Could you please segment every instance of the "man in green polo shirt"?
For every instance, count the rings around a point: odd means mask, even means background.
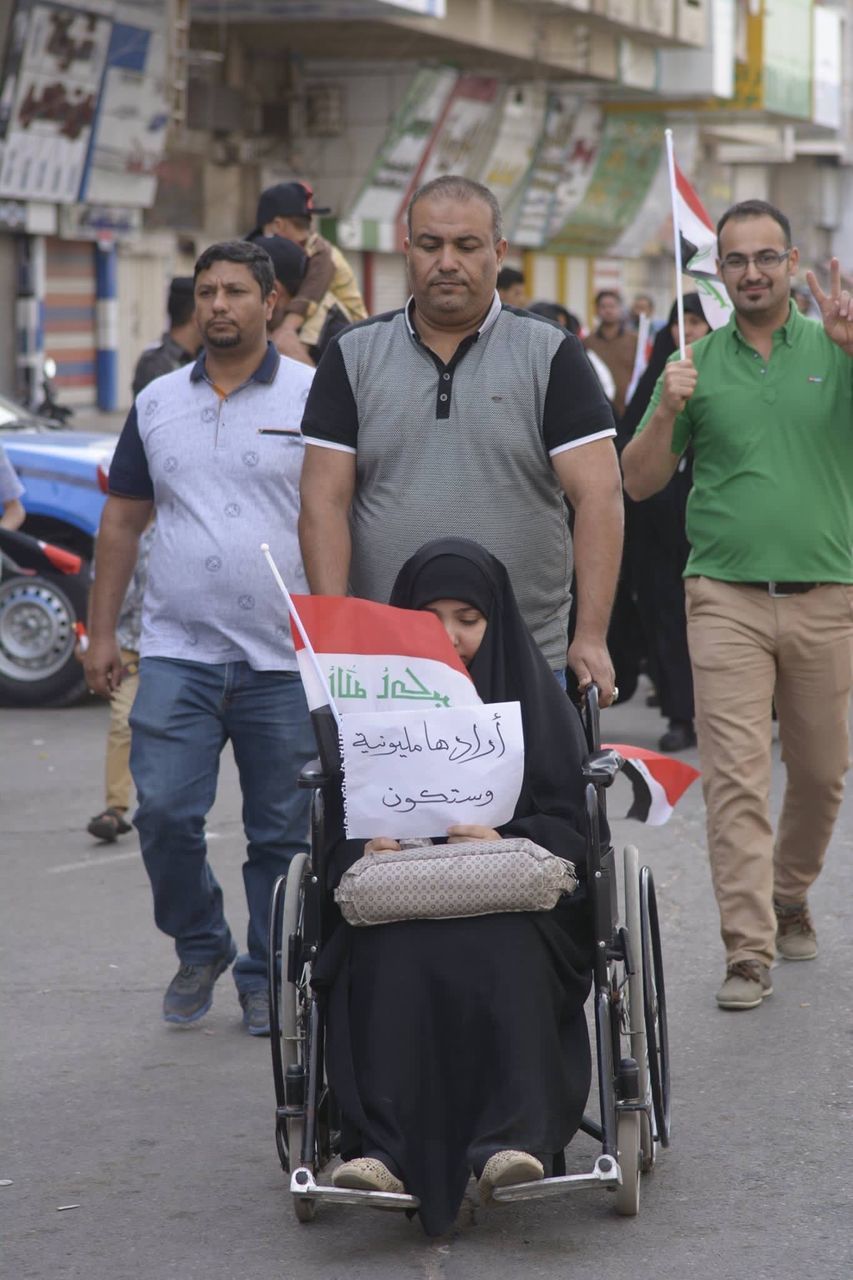
[[[719,271],[734,304],[734,318],[669,363],[635,436],[622,455],[626,492],[640,501],[666,485],[687,445],[694,449],[693,489],[688,502],[687,530],[691,551],[685,571],[688,624],[711,867],[727,958],[726,977],[716,999],[722,1009],[755,1008],[771,993],[770,967],[777,953],[790,961],[815,958],[818,944],[805,898],[821,867],[841,801],[849,761],[848,716],[853,647],[853,302],[841,288],[839,264],[833,259],[830,293],[825,295],[810,272],[807,278],[822,312],[823,326],[803,317],[790,300],[790,284],[799,262],[786,216],[764,201],[747,201],[728,210],[718,225]],[[769,816],[772,705],[776,704],[787,784],[775,843]]]

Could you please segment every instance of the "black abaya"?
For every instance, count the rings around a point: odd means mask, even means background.
[[[591,980],[591,943],[582,882],[579,890],[548,913],[515,913],[442,921],[415,921],[355,929],[341,922],[326,945],[314,972],[314,986],[327,997],[327,1071],[344,1120],[342,1148],[345,1158],[370,1154],[384,1161],[421,1201],[420,1217],[428,1235],[444,1234],[456,1218],[471,1170],[478,1176],[490,1155],[505,1148],[531,1151],[547,1161],[566,1146],[580,1124],[590,1085],[590,1051],[583,1008]],[[581,760],[585,749],[578,719],[521,619],[504,568],[476,544],[453,539],[427,545],[403,567],[391,598],[395,606],[418,607],[437,598],[463,599],[476,605],[489,620],[483,643],[469,670],[483,701],[520,700],[526,756],[522,793],[514,816],[500,834],[525,835],[583,868]],[[331,885],[362,854],[363,842],[341,840],[332,854]]]

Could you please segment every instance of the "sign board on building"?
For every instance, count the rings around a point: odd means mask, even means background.
[[[144,3],[120,0],[116,5],[94,135],[79,195],[79,200],[150,207],[156,198],[157,168],[163,156],[169,120],[169,89],[167,77],[167,50],[168,28],[165,0],[148,0]]]
[[[156,171],[162,157],[169,117],[169,88],[167,74],[168,11],[164,0],[70,0],[66,3],[18,0],[10,25],[0,104],[0,196],[67,205],[84,200],[140,207],[152,205],[156,194]]]
[[[5,71],[0,129],[3,138],[0,165],[0,196],[66,203],[76,201],[87,158],[111,32],[111,20],[92,10],[38,3],[26,10],[20,5],[12,20],[11,42]]]

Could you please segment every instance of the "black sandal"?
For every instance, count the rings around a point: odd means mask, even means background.
[[[107,808],[106,810],[91,819],[86,828],[87,832],[98,839],[107,842],[115,842],[118,836],[130,832],[132,828],[124,819],[121,813],[116,808]]]

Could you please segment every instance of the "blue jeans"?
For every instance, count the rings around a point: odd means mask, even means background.
[[[174,939],[181,963],[205,964],[224,956],[232,959],[237,951],[223,912],[223,894],[207,860],[204,821],[215,799],[220,754],[230,738],[240,778],[243,801],[242,818],[248,844],[243,876],[249,912],[248,947],[234,964],[234,979],[241,993],[267,986],[268,910],[275,877],[285,872],[294,854],[308,849],[310,793],[296,788],[300,768],[317,753],[300,677],[291,672],[255,671],[247,663],[205,664],[154,657],[141,659],[139,687],[130,718],[132,734],[131,769],[140,802],[134,819],[153,892],[155,921],[161,930]]]

